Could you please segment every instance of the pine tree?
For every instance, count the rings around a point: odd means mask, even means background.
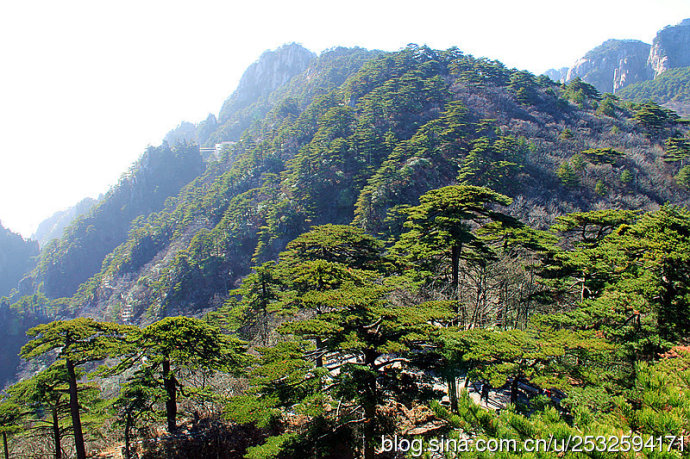
[[[244,352],[244,343],[232,336],[224,335],[216,328],[199,319],[183,317],[168,317],[148,326],[141,332],[140,349],[137,356],[146,360],[142,365],[160,377],[159,385],[165,392],[166,423],[169,432],[174,433],[177,429],[177,404],[178,394],[185,395],[184,386],[178,377],[180,369],[201,370],[224,370],[230,372],[236,372],[242,369],[247,362]]]
[[[20,405],[3,397],[0,401],[0,432],[2,435],[3,450],[5,459],[9,459],[8,434],[14,434],[22,431],[21,423],[23,411]]]
[[[561,164],[557,170],[556,174],[563,184],[568,187],[576,187],[579,183],[579,178],[568,161]]]
[[[110,357],[121,355],[129,350],[129,345],[126,341],[127,335],[134,332],[134,328],[105,322],[99,322],[89,318],[79,318],[66,321],[56,321],[35,327],[27,331],[27,335],[35,337],[21,349],[21,356],[26,359],[34,359],[49,353],[56,352],[58,365],[64,366],[67,376],[70,412],[74,431],[75,443],[78,459],[85,459],[86,455],[81,419],[81,408],[78,395],[77,372],[78,366]]]
[[[421,196],[419,205],[406,209],[408,219],[404,226],[409,230],[402,235],[394,250],[412,263],[425,265],[426,269],[435,270],[439,265],[442,267],[450,265],[451,276],[450,281],[451,297],[457,300],[460,262],[463,257],[467,258],[473,253],[480,253],[486,249],[483,243],[474,233],[475,229],[493,220],[501,218],[502,214],[490,209],[492,205],[508,205],[513,201],[509,198],[486,188],[472,186],[458,185],[433,190]]]
[[[681,166],[684,166],[685,161],[690,155],[690,140],[682,137],[671,137],[666,140],[665,145],[664,161],[669,162],[680,162]]]
[[[377,409],[390,397],[414,397],[413,393],[400,392],[399,382],[400,372],[392,365],[396,362],[404,368],[423,367],[438,330],[434,322],[451,320],[454,314],[449,303],[443,307],[437,302],[413,306],[393,306],[386,303],[387,289],[373,284],[360,287],[344,286],[335,290],[305,294],[305,300],[323,305],[328,309],[316,318],[291,322],[279,328],[281,332],[313,340],[318,338],[325,352],[326,364],[331,376],[328,392],[334,399],[351,400],[362,408],[356,411],[360,417],[338,420],[362,425],[364,444],[363,457],[374,457],[374,438],[381,428],[378,421]]]
[[[675,177],[676,183],[680,186],[684,188],[690,188],[690,164],[689,166],[685,166],[679,170],[678,174]]]

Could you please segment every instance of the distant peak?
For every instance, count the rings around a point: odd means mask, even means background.
[[[646,53],[649,51],[650,45],[642,41],[634,39],[610,39],[605,41],[600,45],[594,48],[585,54],[584,58],[589,59],[600,57],[600,54],[606,52],[615,52],[626,49],[637,51],[641,50]]]
[[[250,65],[242,76],[235,92],[225,101],[218,117],[221,124],[228,120],[232,113],[245,107],[271,92],[288,81],[294,76],[305,70],[311,61],[318,56],[314,53],[308,50],[301,45],[293,42],[283,45],[276,49],[264,51],[256,62]]]
[[[316,54],[304,47],[300,44],[295,42],[291,42],[282,45],[273,50],[267,50],[263,52],[259,58],[255,63],[259,63],[263,60],[272,58],[276,56],[295,54],[307,56],[310,58],[316,57]]]

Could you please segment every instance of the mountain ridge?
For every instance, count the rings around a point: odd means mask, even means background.
[[[658,31],[651,45],[638,40],[626,39],[610,39],[586,53],[583,57],[578,59],[571,67],[547,70],[545,74],[556,81],[569,82],[578,77],[593,85],[601,92],[615,93],[629,85],[655,79],[669,69],[690,66],[690,17],[675,25],[669,25]]]
[[[89,211],[102,197],[102,195],[95,199],[87,197],[67,209],[56,212],[52,215],[40,223],[30,238],[38,241],[41,247],[45,246],[50,241],[61,237],[66,227],[70,225],[75,219]]]
[[[576,79],[565,87],[489,59],[477,59],[456,49],[434,50],[424,46],[411,45],[398,52],[371,51],[359,48],[335,48],[312,59],[302,72],[285,79],[285,83],[229,117],[248,124],[242,135],[218,156],[202,163],[198,144],[153,147],[90,213],[74,222],[61,239],[45,248],[28,284],[10,300],[17,311],[35,310],[53,317],[87,316],[143,325],[169,315],[198,315],[221,306],[255,265],[274,259],[287,243],[316,224],[353,223],[387,239],[402,232],[402,209],[415,204],[423,192],[452,184],[489,185],[514,199],[507,213],[539,228],[547,228],[558,214],[612,207],[653,210],[666,201],[686,206],[690,195],[675,179],[679,166],[663,161],[665,138],[685,131],[670,120],[647,128],[635,119],[637,111],[656,108],[631,106],[603,96],[593,87]],[[222,125],[208,139],[228,138]],[[607,159],[608,149],[620,153]]]
[[[185,215],[184,207],[170,208],[134,231],[141,234],[120,247],[106,263],[96,283],[82,291],[79,309],[83,315],[97,309],[108,317],[116,315],[124,302],[134,309],[134,318],[184,313],[216,306],[249,270],[249,259],[269,260],[292,238],[313,224],[347,223],[353,219],[370,232],[385,231],[384,221],[392,207],[380,198],[395,193],[397,204],[412,204],[419,193],[454,180],[455,174],[439,173],[455,161],[434,156],[419,156],[415,133],[460,115],[443,103],[443,78],[433,68],[438,55],[426,48],[409,48],[401,53],[368,62],[361,73],[376,67],[374,73],[392,71],[381,83],[365,83],[367,78],[356,79],[300,112],[294,105],[276,107],[266,121],[231,149],[235,160],[222,168],[225,172],[203,186],[207,204],[189,218],[189,224],[161,230],[175,214]],[[632,128],[612,118],[597,116],[568,105],[556,112],[556,101],[535,88],[534,105],[509,102],[514,96],[508,88],[511,72],[497,64],[462,57],[467,66],[490,69],[504,89],[499,91],[475,89],[471,80],[457,86],[453,93],[473,112],[471,124],[503,112],[496,122],[505,136],[521,137],[544,143],[541,147],[524,144],[524,151],[534,148],[541,152],[539,162],[529,161],[520,166],[536,177],[522,185],[541,192],[536,201],[516,199],[517,205],[533,209],[527,219],[537,222],[540,208],[559,205],[549,199],[550,189],[565,193],[554,173],[562,159],[545,154],[546,144],[568,149],[567,158],[582,150],[610,142],[608,131],[615,127],[630,137]],[[386,121],[398,147],[389,149],[382,140],[369,139],[373,171],[358,179],[346,156],[339,156],[342,170],[332,175],[318,157],[331,149],[338,138],[348,137],[358,122],[353,116],[357,111],[395,102],[408,83],[422,78],[408,88],[410,101],[393,109],[394,118]],[[171,232],[179,235],[171,252],[162,245],[162,250],[122,271],[122,260],[135,259],[145,241]],[[661,203],[644,175],[638,171],[638,183],[649,190],[632,200],[624,193],[615,197],[623,207],[653,208],[655,202]],[[587,201],[600,199],[593,191],[596,179],[585,177],[592,191],[578,190],[572,197],[575,208],[587,208]],[[567,117],[586,122],[583,127],[572,126],[577,141],[562,142],[557,138],[570,122]],[[418,70],[396,74],[394,59],[402,55]],[[633,142],[627,140],[627,150],[646,149],[647,140],[641,136]],[[150,275],[155,274],[146,293],[133,280]],[[266,213],[256,210],[272,201],[286,207]],[[553,125],[548,135],[536,133],[537,126]],[[612,170],[605,173],[613,186],[618,180]],[[396,183],[406,184],[395,191],[382,191]],[[354,136],[352,153],[362,147]],[[453,154],[472,149],[472,141]],[[537,116],[532,107],[541,107],[545,114]],[[114,285],[119,293],[113,296],[108,290]],[[552,213],[563,213],[572,208],[567,206]],[[298,132],[305,137],[283,137]],[[640,171],[653,168],[649,162]],[[188,189],[189,196],[199,193]],[[320,113],[315,119],[311,112]]]

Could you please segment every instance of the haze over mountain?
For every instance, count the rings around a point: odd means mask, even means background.
[[[50,241],[61,237],[65,228],[71,224],[75,219],[89,211],[98,201],[98,199],[89,198],[85,198],[73,206],[65,210],[57,212],[47,219],[40,223],[34,234],[31,235],[31,239],[38,241],[41,247],[45,246]]]
[[[580,78],[584,81],[593,85],[601,92],[613,93],[630,100],[652,99],[662,104],[672,104],[673,108],[684,114],[690,113],[690,90],[687,86],[690,75],[690,19],[686,19],[675,25],[669,25],[658,32],[651,45],[638,40],[630,40],[610,39],[578,59],[572,67],[548,70],[545,74],[556,81],[569,82],[576,78]],[[671,92],[664,89],[668,84],[669,75],[663,75],[670,70],[674,70],[674,75],[670,78],[680,79],[680,84],[686,86],[682,88],[675,87]],[[637,85],[632,90],[624,91],[629,85]]]
[[[236,91],[225,102],[218,122],[179,127],[167,137],[184,143],[151,148],[114,189],[91,210],[67,229],[65,236],[43,249],[38,266],[20,294],[41,291],[48,299],[75,296],[71,309],[76,313],[117,319],[126,307],[128,317],[198,311],[222,299],[250,268],[250,259],[265,260],[275,256],[290,239],[313,224],[354,222],[371,232],[396,234],[388,213],[399,206],[414,204],[418,196],[432,187],[453,183],[466,168],[479,139],[486,135],[489,143],[472,180],[482,185],[492,167],[493,142],[515,142],[511,172],[492,186],[514,197],[513,215],[544,226],[560,213],[606,206],[649,209],[665,201],[685,203],[688,195],[673,182],[673,173],[659,158],[658,146],[633,128],[628,108],[613,106],[606,117],[593,112],[599,96],[574,89],[564,91],[525,72],[511,71],[497,62],[465,56],[459,50],[437,51],[411,45],[399,54],[338,47],[317,57],[294,43],[266,53],[248,69]],[[579,185],[564,187],[555,172],[580,150],[608,146],[628,152],[614,167],[594,162],[580,172]],[[444,126],[462,114],[468,128],[451,152],[438,154],[418,145],[428,129]],[[202,166],[197,146],[184,142],[206,140],[207,144],[231,140],[238,143],[224,150],[221,157]],[[619,182],[624,169],[633,174],[633,184]],[[579,108],[566,101],[579,91]],[[600,181],[607,190],[604,195],[594,190]]]
[[[154,437],[135,446],[159,458],[173,450],[180,456],[227,457],[297,457],[346,451],[349,456],[374,457],[374,439],[385,433],[473,432],[493,425],[539,425],[547,434],[588,428],[598,433],[649,429],[642,394],[659,394],[645,384],[661,371],[673,392],[688,381],[674,378],[662,359],[684,359],[690,320],[687,250],[690,244],[690,180],[688,122],[653,102],[629,103],[582,80],[608,75],[594,68],[615,53],[626,66],[614,68],[610,87],[631,83],[644,65],[634,56],[648,48],[638,42],[607,42],[587,56],[592,65],[585,75],[563,84],[452,48],[442,50],[411,44],[396,53],[341,46],[316,55],[294,42],[263,54],[247,70],[218,113],[199,123],[182,122],[160,146],[151,146],[113,188],[32,258],[38,246],[8,233],[7,241],[21,248],[10,295],[0,299],[0,319],[10,325],[0,337],[0,384],[26,378],[7,392],[9,401],[49,406],[32,387],[59,398],[49,420],[46,407],[10,421],[20,430],[44,421],[60,455],[61,425],[71,424],[78,457],[87,457],[78,422],[81,411],[90,409],[90,449],[123,428],[126,452],[132,437]],[[511,408],[498,413],[480,408],[459,387],[459,376],[510,389]],[[655,69],[679,61],[671,44],[685,36],[673,31],[659,40]],[[121,362],[96,377],[74,369],[112,360]],[[680,418],[685,408],[672,400],[660,412]],[[17,436],[25,451],[33,448],[33,438]],[[157,427],[164,412],[168,436],[158,434]],[[441,406],[438,392],[444,393],[452,412]],[[79,385],[86,379],[100,390]],[[20,351],[26,362],[17,372]]]
[[[21,236],[3,227],[0,222],[0,297],[9,295],[11,290],[16,287],[20,279],[35,266],[36,262],[35,258],[39,252],[38,242],[30,240],[24,240]]]

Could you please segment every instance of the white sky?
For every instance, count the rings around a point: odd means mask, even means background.
[[[502,60],[506,65],[541,73],[546,69],[567,66],[608,38],[637,38],[650,43],[658,29],[690,17],[690,0],[579,0],[575,2],[498,0],[446,1],[369,0],[325,1],[232,1],[85,0],[5,0],[0,5],[0,219],[5,226],[28,237],[42,220],[82,199],[105,192],[149,145],[158,145],[166,133],[184,120],[199,122],[209,113],[217,114],[224,99],[232,93],[244,69],[264,51],[295,41],[316,52],[338,45],[397,50],[409,43],[425,44],[440,50],[456,45],[466,53]]]

